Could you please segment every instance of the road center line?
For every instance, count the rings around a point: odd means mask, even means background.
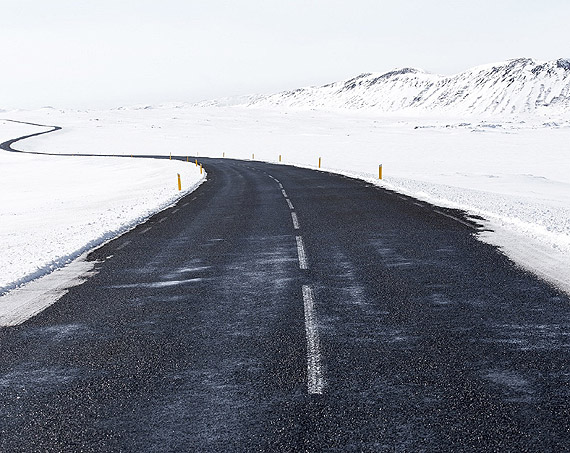
[[[316,319],[316,314],[314,306],[314,297],[312,287],[303,284],[302,288],[304,304],[305,323],[307,342],[307,366],[308,380],[307,382],[309,394],[322,394],[324,385],[321,363],[320,344]]]
[[[264,173],[273,180],[278,183],[280,183],[280,181],[272,175],[268,173]]]
[[[157,222],[161,223],[167,220],[167,217],[165,217],[161,219]]]
[[[308,269],[308,265],[304,246],[303,241],[301,236],[296,236],[297,247],[299,264],[300,269],[304,269],[304,270]]]
[[[279,187],[280,189],[284,189],[283,185],[279,182]]]
[[[151,227],[149,227],[140,232],[140,234],[144,234],[151,230]]]
[[[289,200],[291,199],[286,198],[287,203],[290,209],[293,210],[294,208],[294,207],[291,201]]]
[[[283,188],[281,191],[284,197],[287,198],[288,198],[287,194]]]
[[[179,208],[175,209],[172,211],[172,214],[176,213],[180,210],[178,209]]]
[[[299,229],[300,227],[297,215],[295,212],[291,212],[291,215],[293,223],[294,229]]]

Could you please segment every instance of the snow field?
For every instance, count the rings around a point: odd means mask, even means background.
[[[69,262],[87,250],[128,230],[158,211],[170,205],[183,195],[193,190],[204,179],[195,165],[173,160],[123,158],[44,156],[0,151],[0,166],[2,176],[0,180],[0,294],[36,277],[43,275]],[[40,132],[41,128],[0,121],[0,141],[31,133]],[[61,148],[61,152],[84,152],[82,148]],[[177,173],[181,174],[182,192],[177,189]],[[17,149],[26,147],[26,141],[13,145]]]

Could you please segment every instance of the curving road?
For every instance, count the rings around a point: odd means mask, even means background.
[[[40,314],[20,326],[0,329],[0,451],[316,451],[568,451],[570,440],[570,360],[570,299],[516,266],[494,248],[476,240],[477,225],[458,212],[442,209],[342,176],[279,165],[204,158],[209,180],[178,204],[90,254],[98,273]]]
[[[10,152],[30,154],[63,155],[61,154],[43,153],[37,152],[33,152],[25,151],[14,149],[12,145],[17,142],[23,140],[33,137],[46,134],[57,131],[63,129],[58,126],[49,126],[33,123],[13,120],[5,119],[2,121],[8,121],[10,122],[23,124],[41,127],[47,127],[52,129],[44,131],[23,136],[0,143],[0,149]],[[65,155],[70,155],[68,154],[62,154]]]

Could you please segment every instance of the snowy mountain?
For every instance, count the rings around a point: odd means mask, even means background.
[[[570,60],[562,59],[542,63],[531,59],[516,59],[501,63],[479,66],[453,76],[444,76],[427,73],[422,70],[407,68],[381,74],[362,74],[352,79],[317,87],[308,87],[266,96],[258,96],[237,102],[219,101],[217,105],[239,104],[262,107],[289,107],[307,109],[364,109],[385,112],[396,112],[421,113],[425,112],[461,114],[469,113],[494,115],[499,114],[541,113],[556,114],[570,112]]]

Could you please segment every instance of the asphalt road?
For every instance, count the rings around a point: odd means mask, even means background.
[[[3,119],[3,121],[8,121],[13,123],[17,123],[30,125],[37,126],[45,128],[46,127],[51,128],[50,130],[44,131],[23,136],[6,141],[0,144],[0,149],[5,151],[18,153],[33,154],[56,155],[69,155],[67,154],[60,154],[46,153],[23,151],[14,149],[12,145],[19,141],[38,136],[51,133],[63,129],[58,126],[50,126],[42,125],[34,123],[12,120],[7,119]]]
[[[45,311],[20,326],[0,329],[0,452],[65,451],[210,451],[214,452],[273,451],[502,451],[570,451],[570,299],[516,266],[494,248],[476,240],[477,225],[458,212],[436,208],[354,179],[298,168],[254,162],[202,159],[209,178],[199,189],[139,227],[91,253],[98,273]]]

